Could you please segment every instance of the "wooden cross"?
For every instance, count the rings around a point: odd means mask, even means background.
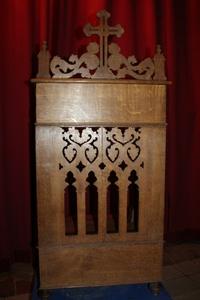
[[[86,35],[86,36],[90,36],[94,34],[99,35],[100,39],[100,68],[104,68],[103,67],[107,68],[107,55],[108,51],[107,47],[108,41],[108,36],[110,35],[114,35],[118,37],[119,37],[124,33],[124,29],[119,24],[113,27],[109,26],[107,22],[108,18],[110,17],[110,13],[109,13],[105,10],[103,10],[97,13],[97,17],[99,17],[100,21],[100,25],[95,27],[90,24],[86,24],[83,30]]]

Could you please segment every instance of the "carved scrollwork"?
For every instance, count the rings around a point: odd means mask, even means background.
[[[91,128],[81,128],[81,129],[73,127],[63,127],[63,141],[67,144],[62,148],[62,153],[64,157],[67,161],[68,163],[72,163],[77,157],[80,153],[85,155],[85,159],[90,163],[92,164],[97,158],[99,153],[99,149],[98,148],[95,144],[98,140],[99,135],[98,134],[98,133]]]
[[[77,150],[75,146],[68,140],[67,139],[66,137],[63,137],[63,139],[66,143],[67,145],[63,147],[62,152],[62,153],[64,157],[68,162],[69,163],[70,163],[76,158],[77,154]]]
[[[93,42],[87,46],[87,52],[83,54],[82,54],[80,58],[79,59],[77,55],[72,54],[69,58],[68,62],[64,60],[57,56],[54,57],[51,62],[50,65],[51,72],[53,73],[53,77],[60,78],[69,78],[80,73],[81,77],[87,78],[91,78],[91,76],[92,76],[90,72],[98,68],[99,66],[99,57],[96,55],[99,51],[99,46],[97,43]]]
[[[139,128],[134,128],[128,127],[130,128],[123,129],[123,130],[119,128],[114,128],[111,130],[107,130],[106,134],[106,138],[107,144],[105,151],[106,155],[110,162],[115,163],[118,159],[120,157],[120,153],[126,153],[127,157],[131,162],[135,162],[138,158],[140,154],[141,150],[139,143],[140,138],[140,134],[141,132]]]
[[[98,147],[95,146],[95,142],[96,142],[98,138],[97,137],[90,143],[88,143],[88,145],[86,149],[85,150],[85,156],[90,163],[93,163],[96,159],[98,157],[99,151]]]
[[[111,140],[108,136],[107,139],[108,143],[109,141],[109,146],[107,146],[106,151],[106,155],[109,160],[113,163],[118,159],[120,151],[119,152],[119,148],[116,147],[116,143],[112,141],[112,138]]]
[[[147,58],[142,61],[142,62],[138,63],[137,59],[133,56],[128,57],[128,59],[121,54],[120,51],[120,47],[115,43],[111,43],[109,46],[109,51],[110,55],[108,58],[108,66],[110,71],[112,72],[116,72],[115,77],[116,78],[125,78],[127,75],[132,77],[136,79],[143,79],[147,80],[151,79],[151,78],[154,73],[154,64],[152,59],[151,58]]]
[[[79,57],[73,54],[66,61],[58,56],[53,57],[50,62],[50,55],[45,42],[38,56],[39,64],[39,71],[37,77],[50,77],[49,71],[49,67],[53,78],[69,78],[78,75],[84,78],[101,78],[110,79],[130,77],[141,80],[166,80],[165,71],[165,58],[161,51],[159,44],[157,47],[156,52],[153,58],[149,57],[140,62],[138,62],[134,55],[127,58],[120,53],[120,47],[115,43],[108,43],[108,37],[112,35],[119,37],[124,33],[124,29],[118,24],[115,26],[108,26],[108,20],[111,14],[104,10],[97,13],[97,17],[101,20],[99,26],[93,26],[90,24],[86,24],[83,30],[86,36],[96,35],[99,36],[99,44],[95,42],[90,42],[86,48],[87,51]]]
[[[109,47],[108,65],[101,67],[99,58],[96,54],[93,49],[99,46],[95,43],[90,43],[87,48],[88,51],[79,58],[75,55],[70,56],[69,62],[66,61],[57,56],[53,58],[50,64],[50,67],[54,78],[69,78],[75,75],[80,74],[84,78],[124,78],[128,75],[136,79],[150,80],[153,75],[155,70],[153,61],[150,57],[145,59],[140,63],[136,60],[135,56],[130,56],[127,60],[123,55],[119,53],[120,49],[118,45],[113,42]]]
[[[78,128],[72,127],[63,127],[62,138],[65,144],[64,145],[62,151],[63,156],[68,163],[70,164],[76,160],[78,164],[78,169],[83,167],[83,163],[86,164],[88,163],[93,164],[99,156],[100,160],[101,159],[107,158],[111,163],[116,163],[123,171],[127,166],[128,162],[135,162],[139,157],[141,152],[140,139],[141,130],[139,127],[131,128],[133,127],[107,128],[86,128],[82,127]],[[106,168],[104,163],[102,169],[100,165],[100,170]],[[103,146],[100,141],[103,139]]]

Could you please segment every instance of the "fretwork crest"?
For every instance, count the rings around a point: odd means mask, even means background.
[[[86,48],[86,52],[79,56],[72,54],[67,61],[55,55],[50,61],[50,55],[45,42],[38,56],[39,66],[39,71],[36,77],[51,77],[50,72],[53,78],[70,78],[79,74],[82,78],[105,79],[118,79],[128,77],[140,80],[166,80],[164,64],[165,64],[165,58],[161,51],[159,44],[157,47],[156,52],[153,58],[149,57],[140,62],[138,62],[134,55],[127,58],[120,52],[121,50],[119,46],[115,43],[108,43],[108,37],[112,35],[113,36],[119,37],[124,33],[124,29],[119,24],[115,26],[109,26],[108,21],[110,14],[105,9],[97,13],[97,17],[101,20],[99,26],[93,26],[89,23],[84,26],[83,30],[86,36],[97,35],[99,36],[99,44],[95,42],[90,42]]]

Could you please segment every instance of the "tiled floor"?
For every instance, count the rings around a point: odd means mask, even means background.
[[[168,244],[165,246],[164,257],[163,280],[163,285],[171,296],[173,300],[200,300],[200,242],[198,243],[190,243]],[[10,273],[0,273],[0,300],[30,300],[31,296],[30,294],[32,286],[33,271],[31,265],[23,263],[17,263],[12,266]]]
[[[11,266],[10,272],[0,273],[0,300],[2,299],[17,300],[26,300],[31,299],[30,294],[32,288],[33,282],[33,269],[31,265],[32,264],[24,263],[16,263]]]
[[[166,289],[171,296],[173,300],[200,300],[200,243],[188,243],[186,244],[173,244],[165,246],[164,259],[163,280],[163,284]]]

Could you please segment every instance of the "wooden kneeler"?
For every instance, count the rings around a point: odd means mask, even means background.
[[[67,62],[56,55],[51,60],[45,42],[39,54],[39,71],[36,79],[31,80],[36,83],[36,150],[37,194],[40,282],[40,290],[47,290],[60,288],[142,283],[154,283],[155,291],[161,278],[162,268],[163,234],[164,183],[165,171],[165,138],[166,126],[165,113],[167,81],[164,72],[164,58],[158,45],[155,56],[138,63],[134,56],[126,58],[121,54],[119,46],[114,43],[108,44],[108,35],[120,36],[123,32],[121,25],[109,26],[107,21],[110,15],[105,10],[96,14],[100,19],[100,25],[96,27],[88,24],[83,29],[87,36],[94,34],[99,35],[100,43],[90,42],[85,52],[80,57],[72,54]],[[83,78],[71,78],[78,75]]]

